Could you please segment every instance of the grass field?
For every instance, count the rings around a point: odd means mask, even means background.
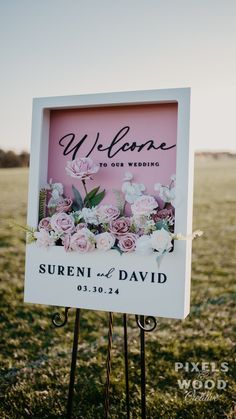
[[[156,330],[146,336],[147,376],[147,418],[159,418],[170,419],[232,418],[236,417],[233,402],[235,391],[233,378],[236,372],[234,362],[233,323],[236,301],[235,275],[236,267],[236,159],[208,159],[197,159],[195,174],[194,207],[194,227],[204,231],[204,236],[193,243],[191,313],[185,321],[160,319]],[[56,308],[23,304],[24,260],[24,233],[10,229],[8,225],[9,217],[20,223],[25,223],[27,192],[27,169],[0,169],[1,194],[1,256],[0,269],[1,275],[0,290],[1,294],[0,305],[0,415],[0,419],[43,418],[63,418],[66,404],[73,333],[74,310],[70,311],[68,324],[63,329],[56,329],[52,326],[51,317]],[[103,411],[108,314],[82,310],[81,334],[79,348],[79,358],[75,389],[74,418],[97,419],[105,417]],[[125,401],[122,319],[122,315],[115,315],[113,348],[112,352],[111,411],[110,418],[125,418]],[[132,316],[129,316],[130,388],[132,418],[140,418],[139,332]],[[198,379],[204,382],[210,379],[216,384],[218,379],[227,381],[226,389],[198,390],[197,395],[204,392],[206,400],[196,400],[192,394],[186,395],[184,390],[179,388],[177,379]],[[228,371],[212,371],[200,378],[197,372],[175,371],[175,362],[212,362],[218,369],[221,362],[228,362]]]

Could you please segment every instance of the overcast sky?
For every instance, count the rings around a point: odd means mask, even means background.
[[[191,112],[191,133],[194,143],[195,149],[236,150],[236,125],[235,121],[236,81],[236,0],[65,0],[0,0],[0,74],[0,110],[1,114],[0,133],[0,148],[18,150],[29,149],[30,140],[32,97],[53,96],[100,92],[178,87],[192,87]]]

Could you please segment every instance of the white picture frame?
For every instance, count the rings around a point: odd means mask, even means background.
[[[188,315],[190,304],[191,262],[191,240],[185,241],[175,241],[173,252],[165,256],[158,271],[155,258],[133,254],[127,254],[119,255],[116,251],[111,250],[105,253],[97,250],[92,254],[79,255],[75,253],[66,253],[63,248],[55,246],[49,250],[40,248],[33,244],[26,244],[26,265],[24,301],[31,303],[109,311],[183,319]],[[50,120],[50,111],[62,109],[93,108],[129,105],[142,105],[172,103],[178,104],[177,128],[176,173],[176,187],[181,199],[176,211],[175,226],[175,231],[187,235],[192,233],[193,170],[194,166],[192,145],[189,136],[190,104],[190,88],[184,88],[170,89],[135,91],[41,98],[33,99],[33,105],[29,183],[27,224],[36,229],[38,224],[39,190],[48,182],[47,175]],[[86,269],[91,266],[95,276],[87,278],[72,277],[68,278],[48,275],[40,276],[39,269],[40,264],[51,264],[59,263],[68,266],[80,266]],[[124,280],[114,276],[110,278],[102,277],[97,278],[99,272],[104,274],[114,267],[117,271],[126,270],[130,276],[133,270],[142,271],[147,264],[149,272],[155,272],[155,282],[144,282]],[[84,293],[77,291],[78,281],[83,286],[89,286],[91,292]],[[103,289],[102,293],[92,292],[93,287],[99,287]],[[162,284],[161,273],[165,274],[169,280]],[[114,293],[115,289],[119,289],[119,295]],[[110,288],[112,293],[108,295]]]

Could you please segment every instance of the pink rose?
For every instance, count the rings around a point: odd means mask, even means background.
[[[115,242],[115,238],[111,233],[105,232],[104,233],[98,234],[96,237],[96,243],[97,249],[106,251],[110,249],[114,246]]]
[[[109,222],[118,218],[120,214],[120,212],[118,208],[112,205],[102,205],[98,207],[96,211],[99,222],[100,223],[109,223]]]
[[[48,231],[52,230],[51,223],[50,224],[51,219],[50,217],[46,217],[46,218],[41,219],[38,225],[38,229],[41,230],[39,229],[43,229],[47,231]]]
[[[133,205],[131,205],[131,209],[134,216],[146,215],[147,216],[153,213],[153,210],[158,207],[158,204],[154,197],[146,195],[143,195],[138,198],[135,201]]]
[[[110,232],[118,236],[122,235],[126,235],[129,230],[131,225],[131,221],[130,218],[126,217],[123,217],[119,218],[110,222]]]
[[[73,177],[81,180],[92,179],[92,175],[98,172],[99,168],[99,166],[95,164],[91,158],[87,157],[81,157],[83,158],[78,158],[67,162],[67,165],[65,169],[67,174]]]
[[[51,225],[53,230],[58,233],[70,233],[74,231],[75,227],[74,223],[74,219],[71,215],[64,213],[55,213],[51,218]]]
[[[77,251],[80,253],[86,253],[95,249],[95,238],[93,233],[92,233],[87,229],[82,229],[78,232],[77,232],[71,236],[70,243],[70,249],[73,250]]]
[[[118,245],[121,250],[121,251],[126,252],[131,252],[135,250],[137,237],[136,235],[132,233],[129,233],[124,236],[119,237],[119,241]]]
[[[87,224],[85,223],[80,223],[76,226],[76,230],[77,232],[81,230],[82,229],[87,228]]]
[[[71,250],[72,250],[70,246],[71,240],[71,235],[69,234],[65,234],[62,239],[62,243],[66,252],[70,251]]]
[[[70,210],[73,203],[73,200],[70,198],[65,198],[65,199],[59,202],[56,207],[56,212],[59,213],[64,212],[68,212]]]

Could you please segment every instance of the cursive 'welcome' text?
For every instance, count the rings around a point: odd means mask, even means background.
[[[86,155],[86,158],[90,156],[94,150],[98,150],[100,152],[105,152],[108,158],[113,158],[121,152],[133,151],[140,152],[143,150],[145,151],[154,150],[159,150],[166,151],[176,147],[176,144],[171,145],[167,146],[166,142],[161,142],[160,144],[156,144],[154,140],[150,139],[140,144],[134,140],[128,140],[126,137],[130,130],[130,126],[125,126],[120,129],[108,145],[105,145],[100,142],[100,133],[98,132],[95,138],[92,143],[90,138],[88,138],[88,134],[85,134],[81,139],[77,140],[74,133],[69,133],[63,136],[59,141],[59,145],[64,148],[63,153],[66,156],[70,154],[72,155],[72,160],[75,159],[78,152],[83,149],[83,146],[89,142],[92,146],[90,148]]]

